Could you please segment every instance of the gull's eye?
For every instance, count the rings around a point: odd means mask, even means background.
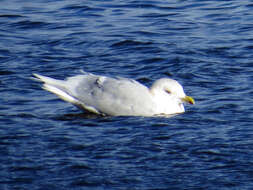
[[[165,89],[166,93],[171,94],[171,91],[166,89],[166,91]]]

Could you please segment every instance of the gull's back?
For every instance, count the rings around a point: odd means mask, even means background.
[[[113,78],[88,74],[84,75],[79,75],[74,77],[68,78],[67,83],[67,88],[72,95],[81,102],[87,106],[96,109],[99,113],[103,113],[107,115],[152,115],[154,111],[154,104],[150,93],[148,88],[136,81],[130,79],[122,78]]]

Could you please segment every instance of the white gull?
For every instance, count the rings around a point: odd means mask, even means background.
[[[70,77],[64,80],[59,80],[37,74],[32,74],[43,83],[43,87],[44,89],[53,93],[60,97],[62,99],[73,104],[78,107],[89,112],[103,115],[118,116],[147,116],[168,115],[182,113],[185,111],[183,103],[187,102],[191,104],[195,103],[193,98],[185,94],[182,86],[175,80],[168,78],[163,78],[155,81],[151,87],[149,88],[134,80],[126,78],[115,78],[90,74],[92,73],[84,73],[76,76]]]

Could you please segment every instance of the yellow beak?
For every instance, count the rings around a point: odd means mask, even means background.
[[[185,97],[181,99],[185,102],[187,102],[191,104],[195,104],[195,100],[191,97],[189,96],[185,96]]]

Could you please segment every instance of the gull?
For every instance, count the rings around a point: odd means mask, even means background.
[[[64,80],[59,80],[37,74],[33,74],[39,82],[43,82],[43,86],[42,88],[57,95],[57,96],[66,101],[71,103],[81,109],[89,112],[105,116],[145,116],[147,117],[177,114],[185,112],[183,103],[187,103],[194,104],[195,102],[193,98],[189,96],[186,96],[182,86],[175,80],[168,78],[159,79],[153,83],[151,87],[149,88],[143,85],[137,81],[132,79],[117,77],[111,77],[96,75],[87,72],[83,72],[82,74],[67,78]]]

